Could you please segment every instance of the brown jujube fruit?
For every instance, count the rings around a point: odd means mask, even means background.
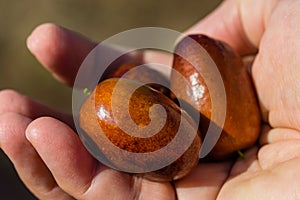
[[[188,81],[188,85],[184,85],[180,79],[172,73],[171,76],[171,88],[177,95],[177,99],[182,99],[202,115],[199,126],[204,139],[210,122],[222,128],[222,133],[217,143],[213,149],[209,154],[211,158],[222,159],[239,150],[250,147],[254,144],[258,137],[260,129],[260,116],[257,101],[252,82],[247,70],[242,61],[241,57],[231,48],[226,44],[203,35],[190,35],[180,41],[176,47],[173,64],[173,69],[177,70]],[[211,89],[216,90],[220,88],[216,80],[217,75],[211,70],[213,66],[209,65],[207,55],[197,49],[197,45],[192,44],[194,40],[204,48],[215,63],[223,81],[226,94],[226,113],[224,127],[211,120],[211,114],[213,109],[217,109],[212,104],[210,92],[207,87],[208,83],[213,86]],[[199,71],[190,63],[194,63],[199,67]],[[216,99],[217,103],[222,103],[220,99]],[[184,55],[184,58],[178,55]],[[208,78],[205,79],[203,75]]]
[[[199,157],[199,152],[201,144],[200,135],[197,129],[197,126],[187,113],[183,111],[170,99],[161,93],[145,85],[140,86],[138,82],[126,79],[111,78],[100,82],[92,93],[83,104],[81,108],[79,118],[80,126],[95,143],[99,149],[111,163],[114,166],[118,169],[127,166],[134,166],[137,162],[139,166],[144,167],[151,165],[156,165],[162,159],[178,155],[181,149],[182,143],[189,139],[192,141],[189,147],[185,149],[184,153],[179,155],[177,160],[165,167],[157,170],[138,175],[157,181],[169,181],[178,179],[186,175],[197,165]],[[137,127],[146,127],[151,121],[149,115],[149,109],[156,104],[162,105],[166,112],[167,117],[162,129],[157,133],[149,137],[144,138],[134,136],[123,131],[117,123],[112,110],[112,94],[117,95],[114,98],[115,111],[119,114],[119,121],[124,122],[126,127],[128,120],[134,120],[136,127],[129,126],[125,129],[134,131]],[[181,135],[175,148],[165,154],[158,157],[152,156],[151,152],[153,152],[165,147],[173,140],[179,128],[179,123],[182,123]],[[150,153],[142,159],[137,159],[133,156],[126,157],[123,152],[144,153]],[[138,83],[139,86],[131,96],[129,102],[124,102],[124,96],[128,95],[132,87],[136,87]],[[161,113],[154,111],[150,115],[153,120],[161,120]],[[122,83],[117,93],[113,93],[116,85],[121,79]],[[112,144],[120,148],[118,149],[112,148]],[[180,120],[182,116],[185,120]],[[131,114],[128,116],[127,111]],[[193,139],[193,131],[195,134]]]
[[[169,85],[169,82],[162,74],[146,65],[144,65],[137,70],[133,70],[140,65],[142,65],[142,63],[124,63],[124,64],[117,66],[115,70],[110,72],[111,73],[107,73],[105,78],[126,78],[132,80],[138,81],[142,83],[145,83],[152,88],[161,92],[167,96],[170,96],[170,90],[168,89]],[[162,83],[163,84],[158,84],[158,83]]]

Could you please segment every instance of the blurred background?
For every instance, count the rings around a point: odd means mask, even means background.
[[[41,66],[29,52],[26,47],[26,38],[37,25],[47,22],[52,22],[76,31],[96,41],[100,41],[120,32],[133,28],[149,26],[155,26],[169,28],[179,31],[183,31],[192,25],[214,9],[222,0],[201,0],[197,1],[193,0],[175,0],[149,1],[131,0],[127,1],[117,0],[40,0],[12,1],[0,0],[0,90],[7,88],[14,89],[53,107],[66,111],[71,111],[71,89],[56,82]],[[18,178],[11,163],[9,161],[4,153],[0,150],[0,200],[13,199],[35,199]]]

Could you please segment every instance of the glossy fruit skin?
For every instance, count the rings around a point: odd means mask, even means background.
[[[181,141],[192,137],[192,132],[196,131],[195,137],[191,139],[190,147],[175,161],[169,165],[161,169],[155,171],[144,173],[139,175],[155,181],[169,181],[179,179],[186,175],[197,165],[199,157],[199,152],[201,144],[200,134],[197,130],[197,126],[189,116],[183,111],[170,99],[161,93],[145,85],[138,88],[132,95],[128,104],[124,100],[123,96],[129,92],[131,87],[136,87],[138,82],[126,79],[122,79],[124,83],[117,93],[117,97],[114,101],[115,109],[120,115],[119,121],[123,121],[126,127],[127,121],[131,118],[138,127],[146,126],[150,123],[149,112],[150,107],[156,104],[162,105],[166,112],[167,116],[164,126],[158,133],[146,138],[138,137],[130,135],[122,130],[117,123],[112,111],[112,99],[113,91],[116,85],[121,79],[116,78],[112,78],[100,82],[91,95],[86,99],[81,108],[79,118],[80,126],[95,143],[99,149],[106,157],[117,169],[123,166],[129,166],[135,163],[145,167],[160,162],[161,159],[172,156],[177,153],[176,149],[158,158],[150,155],[138,160],[133,157],[124,157],[124,151],[136,153],[151,153],[164,147],[173,140],[178,130],[182,114],[185,119],[183,122],[184,132],[182,136]],[[161,114],[154,111],[150,114],[153,120],[161,120]],[[120,148],[117,151],[111,147],[112,144]],[[125,112],[129,110],[130,116]],[[125,130],[131,130],[130,126]],[[180,149],[180,142],[177,147]]]
[[[142,83],[145,83],[152,88],[161,92],[165,95],[169,97],[170,95],[170,90],[168,89],[170,84],[169,82],[162,74],[155,70],[141,63],[125,63],[121,65],[120,65],[113,71],[109,73],[107,73],[106,78],[126,78],[132,80],[138,81]],[[136,67],[139,67],[140,65],[144,65],[135,71]],[[158,84],[158,83],[162,83],[163,84]]]
[[[171,91],[170,93],[170,84],[169,79],[162,74],[145,63],[142,56],[142,51],[136,50],[137,51],[130,52],[123,55],[118,58],[108,66],[99,82],[100,82],[109,78],[126,78],[132,80],[138,81],[144,83],[148,85],[152,88],[161,92],[170,98]],[[135,55],[135,59],[128,59],[133,56],[131,55]]]
[[[215,124],[223,129],[220,138],[209,155],[210,158],[217,159],[223,159],[230,155],[238,150],[250,147],[256,142],[260,131],[260,114],[255,92],[250,76],[240,56],[228,45],[220,41],[208,37],[200,34],[198,35],[191,35],[181,40],[176,47],[173,63],[173,69],[177,70],[188,81],[188,85],[180,84],[181,81],[172,72],[171,77],[171,90],[177,94],[177,98],[185,101],[201,114],[201,119],[199,124],[199,128],[203,138],[205,137],[211,119],[212,105],[211,96],[207,86],[209,81],[210,86],[216,84],[215,79],[216,74],[211,72],[212,66],[207,65],[207,54],[201,53],[195,50],[195,46],[191,45],[191,38],[204,48],[215,63],[223,80],[226,94],[226,113],[224,126],[221,127],[219,124]],[[196,70],[190,62],[196,63],[199,67],[199,71]],[[185,56],[184,59],[175,53],[179,53]],[[212,89],[219,89],[217,85]],[[205,73],[206,78],[202,77]]]

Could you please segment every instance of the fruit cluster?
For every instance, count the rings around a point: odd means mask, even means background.
[[[145,66],[136,73],[126,73],[144,63],[137,61],[131,61],[119,65],[112,70],[106,72],[104,77],[82,105],[79,118],[81,128],[85,131],[103,154],[115,166],[130,166],[134,168],[135,164],[142,168],[156,164],[173,157],[175,161],[160,169],[140,174],[140,175],[153,180],[162,181],[169,181],[179,179],[191,172],[198,164],[201,146],[204,138],[213,133],[208,131],[210,124],[222,130],[221,134],[216,144],[207,156],[210,159],[225,159],[236,151],[250,147],[256,142],[260,130],[260,114],[251,78],[240,56],[226,44],[203,35],[191,35],[179,41],[174,52],[173,69],[179,73],[171,73],[170,81],[170,89],[155,83],[168,82],[166,78],[156,71]],[[220,124],[212,119],[212,113],[218,113],[219,105],[225,105],[226,113],[220,111],[219,115],[224,115],[224,123]],[[159,154],[152,153],[168,146],[176,137],[176,141],[169,151]],[[143,157],[127,156],[126,151],[139,154],[150,153]],[[225,98],[218,98],[218,94],[222,92],[220,88],[225,89]],[[200,115],[199,123],[193,120],[194,112]],[[193,43],[197,43],[206,51],[200,51]],[[216,80],[218,75],[222,80],[222,88]],[[217,71],[212,70],[211,61],[215,64]],[[154,109],[155,105],[160,105],[164,109]],[[177,102],[184,102],[185,106],[179,106]],[[217,94],[212,102],[212,93]],[[117,148],[112,148],[111,142]],[[119,88],[115,92],[117,84]],[[190,145],[185,147],[185,143]]]

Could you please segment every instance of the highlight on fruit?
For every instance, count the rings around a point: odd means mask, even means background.
[[[86,96],[81,102],[78,118],[80,127],[87,137],[81,138],[89,151],[106,159],[106,164],[115,169],[157,181],[170,181],[182,178],[189,174],[202,162],[221,160],[238,155],[244,159],[245,157],[241,150],[251,147],[257,140],[260,129],[260,114],[254,88],[247,70],[240,56],[227,44],[204,35],[198,34],[186,36],[176,45],[173,55],[173,62],[170,76],[168,77],[153,69],[141,60],[126,60],[126,62],[113,62],[107,69],[97,85],[91,92],[87,89],[82,90]],[[221,78],[223,82],[221,87],[217,80]],[[199,44],[204,51],[196,50]],[[225,92],[226,99],[220,97]],[[224,120],[215,120],[224,117]],[[211,147],[209,145],[217,143]],[[215,133],[219,131],[220,135]]]

